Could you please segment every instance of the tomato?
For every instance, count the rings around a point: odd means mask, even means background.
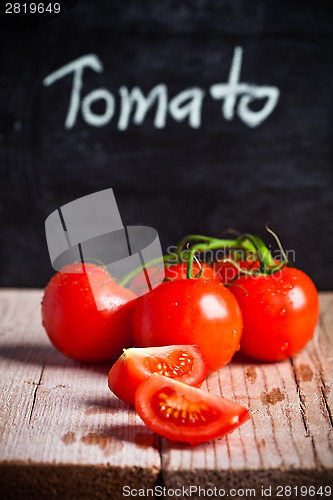
[[[171,264],[165,267],[165,278],[170,279],[178,280],[179,279],[187,279],[187,269],[188,265],[186,261],[185,263]],[[211,279],[220,283],[220,279],[218,275],[213,268],[206,263],[201,264],[202,269],[202,273],[199,279],[209,280]],[[193,278],[199,273],[201,268],[197,262],[193,262]]]
[[[205,358],[209,372],[217,370],[228,363],[239,347],[242,330],[242,317],[238,303],[230,291],[221,284],[211,280],[191,279],[166,281],[149,293],[137,299],[133,315],[133,332],[136,345],[140,347],[185,344],[197,345]]]
[[[216,261],[214,264],[214,269],[220,280],[224,284],[232,282],[239,274],[239,272],[235,265],[233,265],[230,261],[226,261],[222,260],[223,261]],[[254,269],[259,267],[259,260],[247,260],[243,260],[237,261],[237,264],[240,268],[248,270]]]
[[[135,407],[140,417],[151,430],[173,441],[187,442],[194,445],[220,437],[230,433],[249,419],[249,414],[248,410],[236,403],[225,398],[207,392],[201,389],[191,387],[182,383],[155,373],[143,382],[139,387],[135,396]]]
[[[134,345],[131,326],[131,317],[133,301],[136,296],[133,292],[120,286],[111,279],[109,275],[102,267],[91,264],[85,264],[85,272],[81,272],[83,267],[79,262],[66,266],[51,279],[45,289],[42,305],[42,316],[43,324],[50,339],[54,346],[66,356],[79,361],[90,362],[102,362],[116,359],[121,354],[123,347],[129,347]],[[96,307],[96,300],[101,310]]]
[[[153,283],[164,279],[171,280],[187,279],[187,262],[183,263],[179,263],[166,265],[163,272],[163,268],[156,266],[151,266],[149,269],[149,277]],[[130,282],[129,288],[135,292],[148,287],[145,274],[142,270]],[[219,275],[210,265],[202,263],[202,270],[201,279],[212,279],[217,282],[221,282]],[[200,266],[195,261],[193,264],[193,276],[195,277],[200,271]]]
[[[207,376],[207,368],[203,357],[198,347],[187,345],[175,345],[164,347],[134,348],[126,349],[110,370],[108,380],[108,384],[111,391],[122,400],[130,404],[134,404],[134,399],[135,393],[141,382],[155,372],[180,381],[189,385],[200,386]]]
[[[127,286],[135,293],[139,294],[142,289],[146,290],[148,293],[149,289],[148,286],[145,272],[143,270],[137,273]],[[164,275],[163,266],[151,266],[147,269],[149,269],[149,278],[151,283],[157,283],[164,279]]]
[[[240,276],[229,288],[237,299],[243,314],[244,327],[241,345],[241,350],[246,354],[256,359],[264,361],[279,361],[291,357],[300,351],[312,337],[317,322],[319,309],[318,294],[314,284],[306,274],[297,269],[286,267],[276,273],[269,276]]]

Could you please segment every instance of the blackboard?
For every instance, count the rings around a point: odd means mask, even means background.
[[[220,235],[229,227],[259,235],[274,244],[264,228],[266,221],[277,232],[286,249],[295,251],[295,264],[309,273],[320,290],[333,288],[333,266],[331,256],[333,244],[333,116],[333,28],[329,9],[318,2],[247,0],[129,1],[113,0],[80,0],[76,2],[60,2],[63,9],[60,15],[16,19],[1,11],[0,75],[1,129],[0,133],[1,211],[0,285],[4,286],[43,287],[53,272],[46,247],[44,221],[51,212],[71,200],[107,188],[113,187],[124,224],[152,226],[158,231],[164,250],[188,233]],[[138,108],[134,99],[142,99]]]

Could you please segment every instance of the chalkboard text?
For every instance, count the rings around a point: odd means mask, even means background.
[[[145,96],[139,86],[130,89],[123,84],[119,89],[119,102],[115,98],[114,94],[104,87],[98,88],[83,96],[84,71],[88,69],[100,74],[105,70],[102,63],[96,54],[87,54],[63,66],[50,74],[43,80],[43,84],[47,87],[68,76],[72,75],[72,85],[67,114],[65,120],[65,129],[73,129],[80,113],[85,123],[94,127],[103,127],[110,123],[116,114],[118,102],[118,108],[117,129],[124,132],[129,126],[131,122],[140,126],[144,121],[149,110],[155,106],[154,125],[157,129],[162,129],[166,126],[168,115],[177,122],[187,121],[188,126],[194,129],[200,128],[202,121],[202,109],[207,93],[203,88],[197,86],[189,87],[170,98],[167,85],[163,83],[155,86]],[[277,104],[280,92],[276,86],[260,85],[245,83],[240,80],[243,55],[243,48],[235,47],[227,82],[210,85],[208,94],[211,99],[221,103],[221,113],[223,118],[228,121],[233,120],[236,115],[247,126],[253,128],[258,126],[271,115]],[[103,102],[104,108],[103,113],[96,113],[93,109],[93,105],[99,101]],[[250,104],[256,101],[264,102],[260,109],[252,109]]]

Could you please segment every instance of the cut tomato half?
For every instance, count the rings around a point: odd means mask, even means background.
[[[158,373],[167,377],[181,381],[186,384],[197,386],[201,386],[207,375],[207,367],[202,354],[197,346],[189,345],[170,345],[172,346],[160,347],[136,348],[126,349],[116,362],[112,367],[109,373],[108,384],[111,391],[122,400],[130,404],[134,404],[135,393],[140,384],[147,378],[154,373]]]
[[[155,373],[143,382],[138,389],[135,396],[135,407],[140,417],[151,430],[173,441],[187,442],[194,445],[220,437],[230,433],[249,419],[249,411],[237,403],[197,388],[191,387],[180,382]]]

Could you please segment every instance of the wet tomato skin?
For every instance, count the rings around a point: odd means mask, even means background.
[[[132,348],[123,351],[124,352],[112,367],[109,373],[108,380],[108,385],[111,391],[118,397],[127,403],[134,405],[134,401],[135,393],[141,383],[153,373],[159,373],[189,385],[200,386],[207,376],[207,367],[201,352],[197,346],[183,345],[176,345],[164,347]]]
[[[140,347],[185,344],[197,345],[201,351],[207,364],[208,372],[212,372],[226,365],[239,347],[242,330],[242,315],[238,304],[231,292],[220,283],[216,283],[212,280],[188,279],[167,282],[163,283],[151,292],[139,298],[136,302],[133,315],[133,332],[136,345]]]
[[[173,441],[185,442],[194,445],[220,437],[230,433],[249,419],[249,411],[237,403],[227,399],[187,385],[155,373],[143,382],[139,387],[135,396],[135,407],[140,417],[151,430]]]
[[[235,265],[231,264],[233,263],[229,261],[220,260],[222,261],[216,261],[213,265],[215,271],[218,275],[221,282],[225,284],[233,281],[239,274],[239,272]],[[245,259],[240,261],[236,261],[238,266],[242,269],[250,271],[251,270],[259,267],[259,261],[255,260],[247,260]]]
[[[132,346],[134,342],[132,334],[131,320],[132,310],[136,296],[133,292],[120,286],[111,279],[109,274],[101,267],[93,264],[85,264],[85,272],[81,272],[83,264],[75,263],[66,266],[52,278],[45,288],[42,304],[42,321],[48,335],[54,346],[66,356],[81,362],[103,362],[115,360],[121,353],[123,348]],[[96,300],[99,305],[100,311],[96,305]],[[93,294],[91,286],[94,290]]]
[[[279,361],[289,358],[301,351],[312,337],[318,320],[319,308],[318,293],[315,286],[309,277],[303,272],[294,268],[286,267],[272,275],[256,277],[240,276],[229,288],[236,298],[242,310],[244,328],[241,343],[241,351],[254,359],[270,362]]]

